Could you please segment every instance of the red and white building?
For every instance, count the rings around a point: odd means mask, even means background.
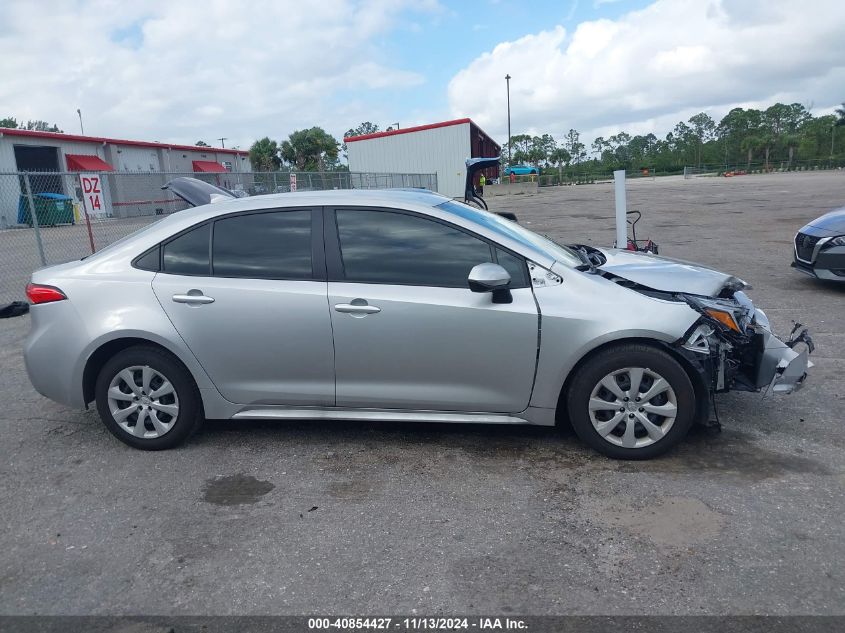
[[[196,175],[226,188],[236,189],[248,184],[242,175],[252,171],[248,152],[234,149],[204,147],[144,141],[137,141],[70,134],[0,128],[0,216],[12,222],[21,192],[18,178],[1,176],[10,172],[103,172],[104,196],[108,215],[137,214],[162,202],[160,187],[171,177],[164,174]],[[78,198],[74,179],[58,176],[43,175],[29,179],[34,193],[56,193]],[[146,177],[108,177],[112,174],[146,174]]]
[[[0,128],[0,172],[31,171],[99,171],[189,173],[240,173],[252,171],[248,152],[234,149],[213,148],[144,141],[137,141],[59,133]]]
[[[464,161],[468,158],[499,156],[502,147],[469,118],[448,121],[346,138],[349,169],[354,172],[383,173],[437,173],[438,193],[455,198],[463,198],[466,169]],[[498,177],[498,168],[487,169],[485,175],[488,179]]]

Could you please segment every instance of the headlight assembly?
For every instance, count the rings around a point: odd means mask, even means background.
[[[704,313],[716,321],[729,329],[741,334],[741,331],[737,322],[736,318],[732,312],[714,308],[705,308]]]
[[[748,313],[748,307],[736,300],[703,298],[695,296],[683,295],[684,299],[695,309],[707,318],[710,322],[718,325],[724,330],[728,330],[739,334],[743,333],[750,320]]]
[[[833,238],[827,242],[826,246],[845,246],[845,235],[839,236]]]

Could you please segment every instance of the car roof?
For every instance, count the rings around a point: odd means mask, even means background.
[[[201,205],[176,212],[167,216],[161,224],[167,226],[187,221],[196,222],[229,213],[287,207],[344,205],[359,206],[371,206],[434,207],[451,199],[426,189],[340,189],[328,190],[275,193],[228,199],[222,198],[209,204]]]
[[[133,257],[159,242],[196,224],[227,214],[294,207],[321,207],[376,208],[381,207],[402,209],[419,212],[463,226],[502,244],[518,252],[524,252],[525,245],[501,236],[471,219],[439,206],[453,199],[424,189],[396,189],[360,190],[335,190],[279,193],[221,200],[204,205],[176,212],[121,242],[120,248],[108,247],[89,257],[92,262],[96,260],[125,257]],[[541,265],[550,266],[554,260],[545,258],[539,251],[533,254],[532,259]]]
[[[269,203],[275,206],[297,206],[302,204],[317,205],[328,205],[340,202],[352,202],[357,205],[380,204],[411,203],[426,206],[437,206],[450,198],[426,189],[398,188],[396,189],[347,189],[289,192],[269,194],[238,199],[231,201],[221,201],[213,204],[214,209],[221,208],[225,205],[236,205],[232,203],[241,202],[243,207],[250,207],[250,203],[254,203],[255,208],[265,208]]]

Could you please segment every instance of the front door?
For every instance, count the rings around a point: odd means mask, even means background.
[[[322,215],[309,209],[289,209],[225,216],[181,234],[162,245],[161,268],[152,285],[160,303],[178,331],[225,399],[239,404],[334,405],[334,359],[322,249]]]
[[[424,216],[391,210],[339,209],[327,215],[327,243],[330,281],[328,295],[334,338],[337,405],[349,407],[516,413],[527,408],[533,384],[538,340],[538,312],[523,259],[459,228]],[[512,303],[493,303],[490,293],[471,293],[466,278],[474,265],[495,260],[510,271]]]

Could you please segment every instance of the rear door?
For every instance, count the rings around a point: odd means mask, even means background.
[[[289,208],[227,215],[188,230],[161,245],[160,270],[153,283],[155,293],[171,321],[225,398],[240,404],[333,405],[335,400],[333,346],[328,308],[322,233],[322,215],[319,209]]]
[[[327,212],[326,240],[329,271],[329,299],[335,346],[337,406],[356,407],[517,413],[527,408],[532,388],[537,354],[539,318],[524,259],[455,226],[423,215],[396,210],[341,208]],[[511,272],[512,304],[495,304],[490,293],[472,293],[466,279],[472,266],[496,260]]]

